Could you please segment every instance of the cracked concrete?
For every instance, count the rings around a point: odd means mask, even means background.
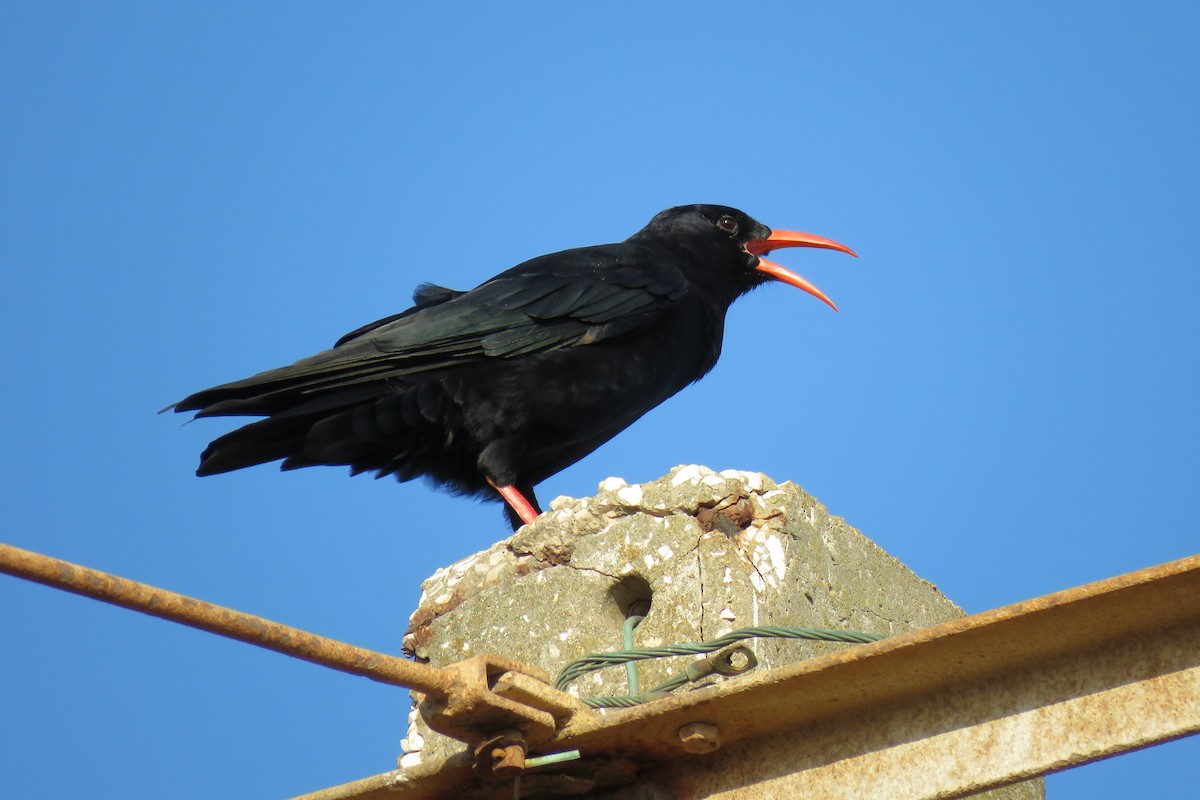
[[[618,478],[605,479],[594,498],[555,498],[547,513],[506,540],[435,573],[422,584],[423,593],[403,642],[406,654],[440,667],[488,651],[541,667],[553,676],[571,661],[589,653],[622,649],[621,626],[631,606],[648,599],[651,606],[636,634],[637,647],[697,642],[751,626],[819,627],[895,634],[963,615],[951,601],[791,482],[778,485],[761,474],[687,465],[648,485],[630,485]],[[749,639],[762,671],[850,645],[794,640]],[[460,750],[465,746],[429,731],[420,719],[413,716],[400,765],[410,766]],[[568,689],[585,696],[627,694],[625,672],[619,667],[584,675]],[[639,662],[638,670],[643,690],[666,680],[687,665],[685,657]],[[1040,797],[1037,793],[989,794],[993,797]]]

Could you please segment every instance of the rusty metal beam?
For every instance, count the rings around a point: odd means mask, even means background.
[[[540,751],[580,748],[584,759],[628,755],[653,763],[638,779],[694,797],[954,798],[1200,731],[1200,555],[820,657],[760,675],[750,675],[631,709],[599,715],[574,715]],[[306,796],[310,800],[416,800],[440,797],[471,778],[454,760],[438,773],[396,771]],[[710,754],[697,757],[696,731],[707,732]]]
[[[587,709],[574,698],[549,686],[544,671],[489,653],[441,669],[344,643],[262,618],[47,556],[0,543],[0,572],[8,574],[230,638],[329,668],[420,692],[422,711],[433,730],[475,745],[503,730],[513,731],[524,747],[542,742],[554,734],[560,719]]]
[[[587,709],[574,698],[547,685],[548,677],[542,670],[491,654],[484,654],[440,669],[334,640],[276,622],[47,556],[0,543],[0,572],[8,574],[199,629],[333,669],[420,692],[423,697],[421,707],[432,729],[459,740],[476,744],[503,730],[517,730],[524,742],[538,744],[553,735],[560,719]]]
[[[424,664],[362,648],[238,611],[47,556],[0,543],[0,572],[185,625],[327,667],[392,685],[413,688],[437,696],[446,696],[455,685],[455,676]]]
[[[579,748],[586,759],[630,757],[652,765],[637,778],[671,790],[684,787],[694,797],[818,796],[834,798],[914,797],[952,798],[1200,731],[1200,556],[1129,574],[633,708],[601,715],[579,708],[568,698],[505,672],[543,678],[537,671],[491,655],[440,670],[339,642],[188,597],[0,544],[0,571],[174,621],[378,681],[419,688],[436,699],[432,710],[463,738],[474,742],[493,728],[514,725],[538,752]],[[313,799],[437,798],[472,781],[468,759],[455,757],[438,769],[430,763],[416,773],[397,770],[308,796]]]

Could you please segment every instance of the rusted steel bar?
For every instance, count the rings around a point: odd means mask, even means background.
[[[0,543],[0,572],[175,622],[344,672],[369,678],[378,682],[414,689],[429,695],[446,697],[457,680],[453,676],[435,668],[324,637],[276,622],[26,550]]]

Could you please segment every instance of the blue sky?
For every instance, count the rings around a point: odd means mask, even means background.
[[[723,359],[716,370],[587,459],[541,485],[541,497],[590,495],[606,475],[648,482],[680,462],[752,470],[797,482],[972,613],[1197,553],[1200,172],[1200,10],[1191,3],[820,4],[694,2],[654,4],[160,3],[30,3],[8,9],[0,35],[3,171],[0,223],[5,359],[2,539],[382,651],[396,652],[422,578],[506,534],[498,508],[329,469],[280,474],[270,466],[200,481],[192,475],[200,448],[228,426],[154,414],[188,392],[307,356],[363,323],[402,309],[421,280],[465,288],[538,253],[623,239],[664,207],[696,201],[736,205],[770,226],[811,231],[852,245],[862,258],[800,250],[778,255],[838,301],[840,314],[787,287],[767,286],[731,311]],[[12,797],[281,797],[388,770],[404,732],[404,693],[12,579],[2,579],[4,722],[0,727],[0,768]],[[1185,796],[1200,746],[1195,738],[1051,777],[1051,797]]]

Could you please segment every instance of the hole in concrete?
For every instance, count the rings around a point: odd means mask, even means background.
[[[649,583],[642,577],[637,574],[624,577],[609,590],[609,595],[618,609],[622,619],[626,619],[632,616],[645,616],[650,612],[652,593]]]

